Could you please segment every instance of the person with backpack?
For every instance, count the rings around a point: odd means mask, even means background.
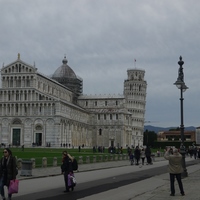
[[[12,180],[16,180],[17,171],[16,170],[17,168],[16,159],[12,154],[11,150],[9,148],[5,148],[3,151],[3,157],[1,158],[0,165],[0,191],[2,199],[5,200],[4,186],[7,186],[9,190],[10,181]],[[8,200],[11,200],[12,196],[12,194],[8,194]]]
[[[72,183],[71,176],[75,176],[72,174],[74,174],[73,172],[73,168],[72,161],[73,163],[73,158],[69,153],[68,155],[67,151],[63,151],[63,156],[62,160],[61,171],[64,176],[65,187],[65,191],[63,192],[69,192],[70,187],[72,192],[74,189],[74,185]]]

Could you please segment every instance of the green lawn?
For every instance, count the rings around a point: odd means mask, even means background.
[[[36,159],[35,160],[36,167],[41,167],[42,165],[42,160],[45,156],[47,159],[47,165],[49,166],[53,166],[53,160],[55,156],[57,159],[57,165],[60,166],[62,161],[62,152],[65,150],[72,156],[76,158],[78,160],[80,155],[81,156],[83,157],[83,163],[86,163],[86,157],[89,156],[90,158],[90,162],[93,162],[93,156],[96,156],[96,160],[98,163],[100,155],[103,157],[103,162],[105,157],[107,154],[108,158],[109,158],[111,154],[107,152],[109,151],[106,149],[104,153],[99,153],[97,152],[95,153],[94,154],[92,149],[88,149],[84,148],[81,149],[81,152],[80,153],[76,147],[76,149],[56,148],[41,148],[34,147],[32,148],[25,148],[23,152],[20,146],[19,148],[11,148],[12,154],[18,158],[16,159],[29,160],[32,158]],[[122,154],[126,154],[128,150],[124,149]],[[152,150],[152,152],[156,152],[158,150]]]
[[[48,166],[53,166],[53,160],[55,156],[57,159],[58,165],[61,165],[62,157],[62,152],[65,150],[72,156],[76,158],[78,161],[79,156],[82,156],[83,158],[83,163],[85,163],[87,155],[88,156],[89,156],[92,163],[92,161],[94,154],[97,158],[97,162],[98,160],[98,156],[101,155],[105,156],[106,155],[110,155],[107,150],[105,153],[93,153],[92,149],[81,149],[81,152],[78,151],[78,149],[55,148],[34,148],[36,147],[30,148],[25,148],[23,152],[20,147],[18,148],[11,148],[12,154],[18,158],[16,159],[29,160],[32,158],[34,158],[35,159],[36,167],[41,167],[42,165],[42,160],[45,156],[47,158],[47,162]]]

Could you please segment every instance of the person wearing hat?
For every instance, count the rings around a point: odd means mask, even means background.
[[[170,153],[170,149],[169,147],[165,153],[164,158],[167,160],[169,160],[168,170],[170,175],[170,186],[171,192],[170,196],[175,196],[175,189],[174,185],[175,179],[176,178],[178,183],[181,195],[183,196],[185,195],[181,178],[181,173],[183,172],[182,161],[182,156],[178,151],[178,149],[174,148],[173,150],[173,154]]]

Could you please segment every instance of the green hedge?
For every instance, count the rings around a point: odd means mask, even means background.
[[[160,142],[156,141],[156,143],[155,141],[152,147],[152,148],[156,148],[161,149],[159,148],[163,149],[167,146],[175,146],[176,148],[180,148],[181,142],[179,141],[168,141]],[[187,148],[190,146],[192,146],[193,142],[184,142],[184,146]]]

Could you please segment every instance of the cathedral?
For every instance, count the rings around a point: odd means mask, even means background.
[[[78,77],[73,70],[68,64],[66,57],[62,60],[62,65],[58,67],[51,77],[41,74],[36,67],[29,64],[21,60],[19,53],[17,60],[1,68],[1,80],[2,82],[0,90],[0,143],[5,145],[18,146],[22,145],[29,147],[34,145],[44,147],[48,146],[55,147],[65,146],[70,147],[84,146],[89,148],[95,146],[112,147],[143,146],[144,117],[145,113],[147,83],[144,79],[145,74],[144,70],[135,68],[127,70],[127,79],[124,80],[124,90],[122,95],[87,95],[83,94],[83,82],[82,78]]]

